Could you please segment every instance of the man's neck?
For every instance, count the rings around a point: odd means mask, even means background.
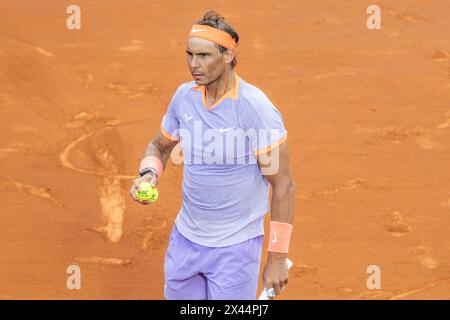
[[[206,91],[206,96],[207,100],[213,103],[219,99],[234,87],[235,81],[235,74],[233,70],[226,70],[222,76],[212,83],[205,87]]]

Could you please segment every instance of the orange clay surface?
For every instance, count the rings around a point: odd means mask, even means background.
[[[191,80],[185,61],[185,40],[192,24],[209,9],[215,9],[234,25],[241,38],[236,73],[263,90],[283,114],[289,134],[290,160],[298,191],[290,258],[295,262],[283,299],[450,299],[450,40],[450,1],[379,1],[383,29],[370,31],[366,26],[368,4],[363,1],[212,1],[76,0],[81,9],[81,30],[67,30],[67,1],[25,1],[3,0],[0,5],[0,298],[53,299],[163,299],[163,261],[172,225],[181,203],[182,166],[169,163],[159,185],[160,197],[154,206],[140,206],[127,194],[147,145],[159,127],[162,116],[178,84]],[[81,266],[81,290],[66,289],[67,267],[74,264]],[[369,290],[366,285],[370,264],[381,268],[381,290]]]

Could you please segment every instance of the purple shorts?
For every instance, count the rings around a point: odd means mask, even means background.
[[[202,246],[192,242],[179,233],[178,229],[174,226],[170,238],[169,245],[165,258],[164,270],[165,274],[165,299],[171,300],[256,300],[263,240],[262,235],[232,246],[215,248]]]

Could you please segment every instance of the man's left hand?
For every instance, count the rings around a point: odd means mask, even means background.
[[[289,277],[288,272],[288,267],[286,262],[287,254],[278,253],[274,252],[269,252],[268,259],[263,272],[263,279],[266,290],[274,289],[275,295],[279,295],[285,288],[288,282]]]

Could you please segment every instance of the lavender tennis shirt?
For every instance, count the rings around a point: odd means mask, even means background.
[[[184,166],[182,188],[182,205],[175,222],[180,233],[192,242],[209,247],[223,247],[233,245],[264,234],[264,216],[269,210],[269,185],[257,164],[256,155],[263,154],[285,141],[287,136],[282,115],[261,90],[235,75],[236,81],[234,87],[212,106],[207,109],[205,101],[205,86],[196,86],[194,81],[182,84],[176,91],[162,120],[161,131],[170,140],[180,140],[183,156]]]

